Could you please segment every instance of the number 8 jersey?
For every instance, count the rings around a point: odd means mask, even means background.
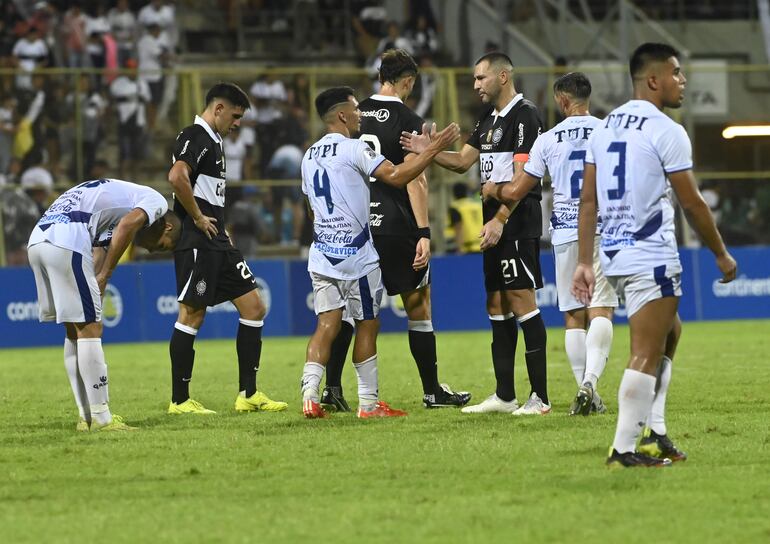
[[[314,214],[313,229],[313,243],[309,251],[308,270],[328,277],[345,280],[351,280],[363,277],[378,266],[379,258],[373,244],[369,224],[369,206],[370,202],[369,177],[386,158],[376,153],[364,141],[348,138],[338,133],[330,133],[321,138],[306,151],[302,163],[302,190],[307,196]]]
[[[646,272],[665,264],[668,275],[682,272],[675,235],[674,215],[668,174],[692,169],[691,143],[683,127],[672,120],[650,102],[643,100],[631,100],[608,115],[594,130],[589,140],[585,163],[596,164],[596,188],[599,210],[603,223],[600,246],[602,267],[606,276],[623,276]]]

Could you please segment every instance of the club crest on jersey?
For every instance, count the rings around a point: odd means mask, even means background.
[[[364,151],[371,160],[372,158],[372,160],[376,158],[376,154],[372,149],[367,146],[364,149]]]
[[[498,127],[492,134],[492,141],[495,145],[501,141],[503,135],[503,131],[502,128]]]
[[[490,128],[487,134],[486,139],[487,143],[489,143],[491,141],[493,132]]]
[[[207,286],[205,280],[201,280],[195,285],[196,293],[200,296],[201,296],[206,292]]]

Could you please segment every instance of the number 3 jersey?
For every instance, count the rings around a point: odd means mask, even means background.
[[[225,178],[226,168],[222,139],[201,117],[196,116],[194,124],[183,129],[177,137],[172,158],[174,162],[182,159],[191,169],[189,176],[194,197],[202,214],[216,219],[217,234],[210,241],[204,232],[197,228],[192,219],[179,201],[175,197],[174,210],[182,221],[182,233],[175,251],[193,248],[215,250],[226,250],[232,247],[230,241],[225,232]]]
[[[345,280],[351,280],[363,277],[378,266],[379,257],[374,247],[369,226],[369,206],[370,202],[369,177],[386,158],[376,153],[362,140],[348,138],[338,133],[330,133],[321,138],[306,151],[302,163],[302,190],[307,196],[314,215],[313,228],[313,243],[309,251],[308,270],[328,277]]]
[[[692,169],[691,143],[683,127],[672,120],[650,102],[642,100],[631,100],[608,115],[594,130],[589,140],[586,162],[596,165],[596,189],[600,215],[603,223],[600,246],[600,255],[605,276],[622,276],[648,272],[664,264],[667,276],[681,272],[675,235],[674,214],[668,174]]]
[[[536,106],[518,94],[499,112],[492,108],[482,116],[466,143],[479,150],[480,182],[506,183],[513,179],[514,169],[514,161],[526,162],[531,148],[542,131],[542,122]],[[518,205],[511,214],[503,230],[502,238],[510,240],[538,238],[542,235],[541,186],[539,183]],[[485,223],[491,220],[500,208],[501,203],[494,199],[490,199],[483,203],[483,215]]]
[[[584,163],[588,141],[595,126],[601,122],[598,118],[586,115],[568,117],[538,138],[531,149],[528,162],[524,165],[524,171],[531,176],[542,179],[547,169],[551,178],[553,194],[553,211],[550,219],[551,241],[554,246],[578,240],[578,212],[583,176]]]
[[[399,142],[402,131],[421,133],[423,120],[406,106],[398,97],[382,95],[373,95],[359,103],[361,114],[360,139],[368,143],[376,153],[381,154],[395,165],[402,164],[405,154]],[[371,179],[370,227],[375,236],[389,235],[402,236],[412,235],[417,228],[417,224],[406,187],[396,187]]]

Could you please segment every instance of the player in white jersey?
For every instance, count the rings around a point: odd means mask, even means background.
[[[672,361],[681,330],[677,310],[681,289],[681,269],[675,236],[671,188],[685,212],[689,222],[714,254],[724,282],[732,281],[736,274],[736,263],[725,247],[709,209],[698,189],[692,170],[691,144],[684,128],[662,113],[663,107],[681,107],[686,80],[681,70],[676,49],[666,44],[646,43],[637,48],[630,60],[630,73],[633,81],[634,99],[614,110],[592,133],[586,156],[579,215],[579,263],[573,278],[573,292],[584,304],[589,301],[595,289],[593,261],[598,202],[602,220],[600,255],[604,273],[625,300],[629,318],[631,341],[631,355],[618,392],[618,421],[614,440],[607,462],[607,466],[664,466],[687,458],[668,437],[664,416],[665,403],[671,376]],[[648,427],[637,451],[636,442],[646,422]]]
[[[64,362],[79,411],[78,431],[119,431],[132,429],[119,416],[111,414],[108,404],[108,375],[102,346],[101,297],[114,268],[131,241],[149,250],[171,250],[179,238],[181,221],[169,210],[166,199],[155,190],[121,180],[101,179],[82,183],[66,191],[54,202],[35,226],[28,243],[28,253],[37,288],[40,321],[65,324]]]
[[[379,258],[372,242],[369,224],[369,176],[391,185],[403,187],[422,172],[431,162],[436,154],[447,147],[459,137],[459,126],[452,124],[436,135],[427,152],[415,160],[395,166],[381,155],[375,152],[362,140],[349,138],[360,129],[360,111],[352,89],[348,87],[335,87],[322,92],[315,100],[317,112],[326,125],[327,134],[308,149],[302,161],[302,190],[307,195],[313,216],[313,243],[310,250],[308,268],[313,284],[314,306],[318,319],[317,328],[309,341],[301,385],[304,415],[308,418],[326,417],[326,413],[320,405],[319,386],[330,355],[332,343],[340,329],[343,311],[346,307],[356,324],[356,335],[353,353],[353,360],[359,383],[359,418],[405,416],[406,412],[393,409],[378,399],[376,340],[379,324],[377,317],[383,288],[379,266]]]
[[[559,308],[565,319],[565,349],[579,389],[570,409],[570,415],[588,415],[593,411],[601,413],[607,411],[595,389],[606,364],[613,338],[612,316],[618,301],[614,290],[604,276],[597,260],[594,264],[596,286],[590,303],[586,306],[571,294],[570,289],[578,255],[578,210],[587,142],[591,133],[600,120],[589,113],[591,85],[587,77],[578,71],[560,76],[553,85],[554,99],[566,119],[539,137],[534,144],[524,167],[511,182],[504,184],[484,184],[481,191],[484,198],[495,198],[501,201],[517,203],[541,181],[547,170],[551,177],[553,193],[553,210],[550,222],[551,239],[554,251]]]

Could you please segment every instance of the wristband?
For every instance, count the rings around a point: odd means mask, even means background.
[[[424,238],[431,239],[431,234],[430,227],[422,227],[417,229],[417,235],[418,239],[420,238]]]

